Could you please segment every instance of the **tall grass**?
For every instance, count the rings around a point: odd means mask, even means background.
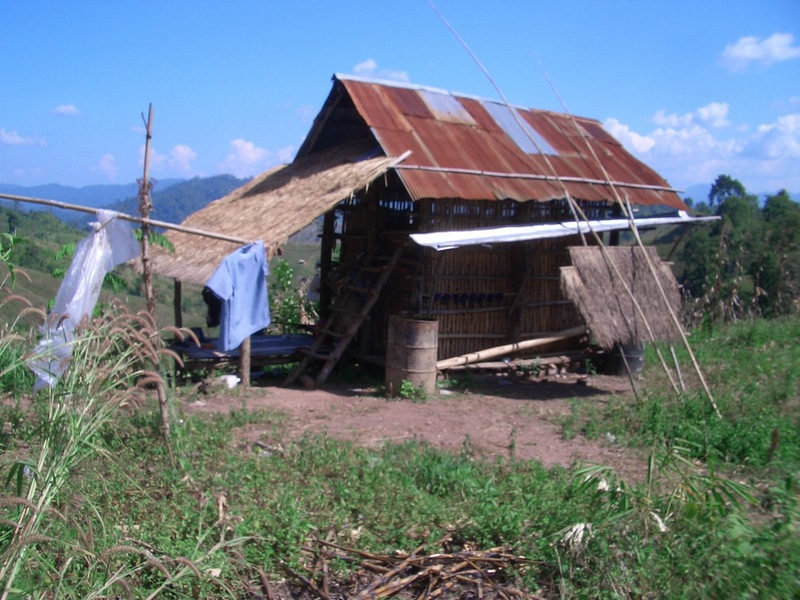
[[[642,447],[680,445],[686,447],[692,457],[731,470],[764,469],[768,467],[792,474],[800,468],[800,361],[800,317],[771,320],[759,320],[742,322],[727,327],[697,331],[692,338],[695,351],[713,388],[722,416],[718,418],[702,395],[689,392],[678,397],[664,392],[658,384],[659,374],[654,366],[646,372],[642,403],[633,403],[621,398],[612,400],[604,411],[583,403],[579,410],[591,420],[585,431],[610,433],[623,438],[628,443]]]
[[[57,386],[43,391],[32,400],[38,443],[27,452],[12,457],[8,477],[15,482],[13,495],[5,497],[6,505],[16,507],[7,518],[7,526],[0,539],[4,551],[0,565],[0,580],[3,584],[3,599],[14,590],[14,583],[20,570],[34,564],[41,565],[48,564],[42,557],[42,551],[59,545],[58,539],[50,534],[52,518],[60,516],[55,504],[67,487],[76,468],[86,459],[106,452],[98,440],[99,430],[116,415],[119,410],[135,402],[137,389],[141,382],[151,382],[159,377],[152,369],[160,363],[158,351],[150,340],[153,336],[153,324],[142,317],[123,314],[110,314],[90,325],[82,326],[73,346],[70,366]],[[7,367],[10,372],[20,371],[26,368],[17,354],[16,360]],[[39,559],[29,559],[30,553],[38,553]]]
[[[616,573],[614,585],[624,589],[661,589],[663,594],[696,597],[796,597],[800,580],[800,512],[798,508],[800,448],[800,317],[745,321],[728,326],[701,329],[692,335],[693,347],[717,398],[722,417],[718,418],[704,396],[690,392],[677,396],[664,392],[657,369],[646,369],[640,403],[621,396],[601,406],[575,400],[571,422],[583,423],[583,433],[598,439],[605,434],[650,456],[650,476],[645,484],[622,483],[604,469],[585,471],[591,486],[601,486],[595,496],[608,510],[597,522],[602,524],[605,552],[576,562],[607,571],[609,560],[651,564],[640,581],[632,569]],[[677,579],[692,583],[693,592],[676,585]],[[630,517],[639,513],[639,527]]]

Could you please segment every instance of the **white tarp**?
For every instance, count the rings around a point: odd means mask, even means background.
[[[52,311],[47,321],[41,328],[42,337],[33,352],[33,358],[27,364],[38,376],[33,390],[54,386],[68,366],[75,328],[83,318],[91,315],[97,302],[105,275],[115,267],[139,255],[140,249],[128,223],[116,218],[117,213],[106,210],[97,210],[97,222],[91,222],[92,232],[77,245],[72,262],[58,290]]]
[[[469,230],[410,234],[410,237],[418,244],[438,250],[445,250],[465,246],[524,241],[575,235],[580,233],[599,232],[630,229],[631,225],[629,219],[607,219],[609,220],[573,221],[556,223]],[[718,220],[717,216],[705,217],[691,217],[684,211],[679,211],[678,216],[642,218],[634,220],[638,229],[662,225],[686,224]]]

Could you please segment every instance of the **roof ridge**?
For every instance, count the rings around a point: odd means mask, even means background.
[[[353,81],[362,83],[373,84],[419,91],[426,91],[432,93],[436,93],[483,102],[493,102],[504,105],[507,104],[500,99],[493,99],[477,95],[454,91],[436,87],[393,80],[389,80],[377,78],[372,78],[356,75],[337,73],[333,75],[333,80],[349,81]],[[537,110],[520,105],[510,104],[513,108],[525,110]]]

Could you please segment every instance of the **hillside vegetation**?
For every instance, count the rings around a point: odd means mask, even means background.
[[[749,194],[741,183],[727,175],[720,175],[712,186],[707,202],[699,202],[694,208],[701,214],[716,214],[722,219],[711,227],[699,227],[691,232],[676,257],[681,281],[689,297],[690,320],[695,323],[712,320],[733,321],[749,316],[777,316],[797,313],[800,307],[800,205],[784,190],[768,196],[762,204],[756,195]]]

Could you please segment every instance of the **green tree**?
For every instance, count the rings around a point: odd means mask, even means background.
[[[682,281],[684,288],[691,296],[699,301],[699,313],[707,320],[730,320],[739,318],[758,309],[758,300],[761,288],[755,283],[764,253],[764,245],[762,233],[763,221],[756,196],[748,194],[743,184],[727,175],[719,175],[709,194],[710,205],[716,204],[721,220],[709,229],[699,229],[691,234],[679,257],[684,267]]]
[[[738,180],[734,179],[728,175],[723,175],[718,176],[711,188],[708,197],[710,206],[713,207],[715,204],[719,206],[728,199],[732,197],[743,197],[747,194],[744,187]]]
[[[791,200],[786,190],[780,190],[777,194],[768,196],[762,211],[764,224],[762,237],[763,251],[757,274],[758,283],[762,291],[761,303],[764,313],[769,316],[787,314],[798,310],[798,298],[800,298],[800,205]]]
[[[681,282],[687,293],[694,298],[699,298],[703,296],[714,278],[716,254],[718,243],[712,236],[707,227],[698,227],[688,238],[678,259],[684,266]]]
[[[708,229],[698,229],[692,232],[678,257],[682,269],[681,282],[685,290],[695,301],[695,314],[707,320],[729,320],[748,315],[778,316],[800,310],[800,207],[784,189],[768,197],[761,208],[756,196],[749,194],[741,183],[727,175],[719,175],[709,195],[709,201],[714,204],[721,219],[716,225]]]

